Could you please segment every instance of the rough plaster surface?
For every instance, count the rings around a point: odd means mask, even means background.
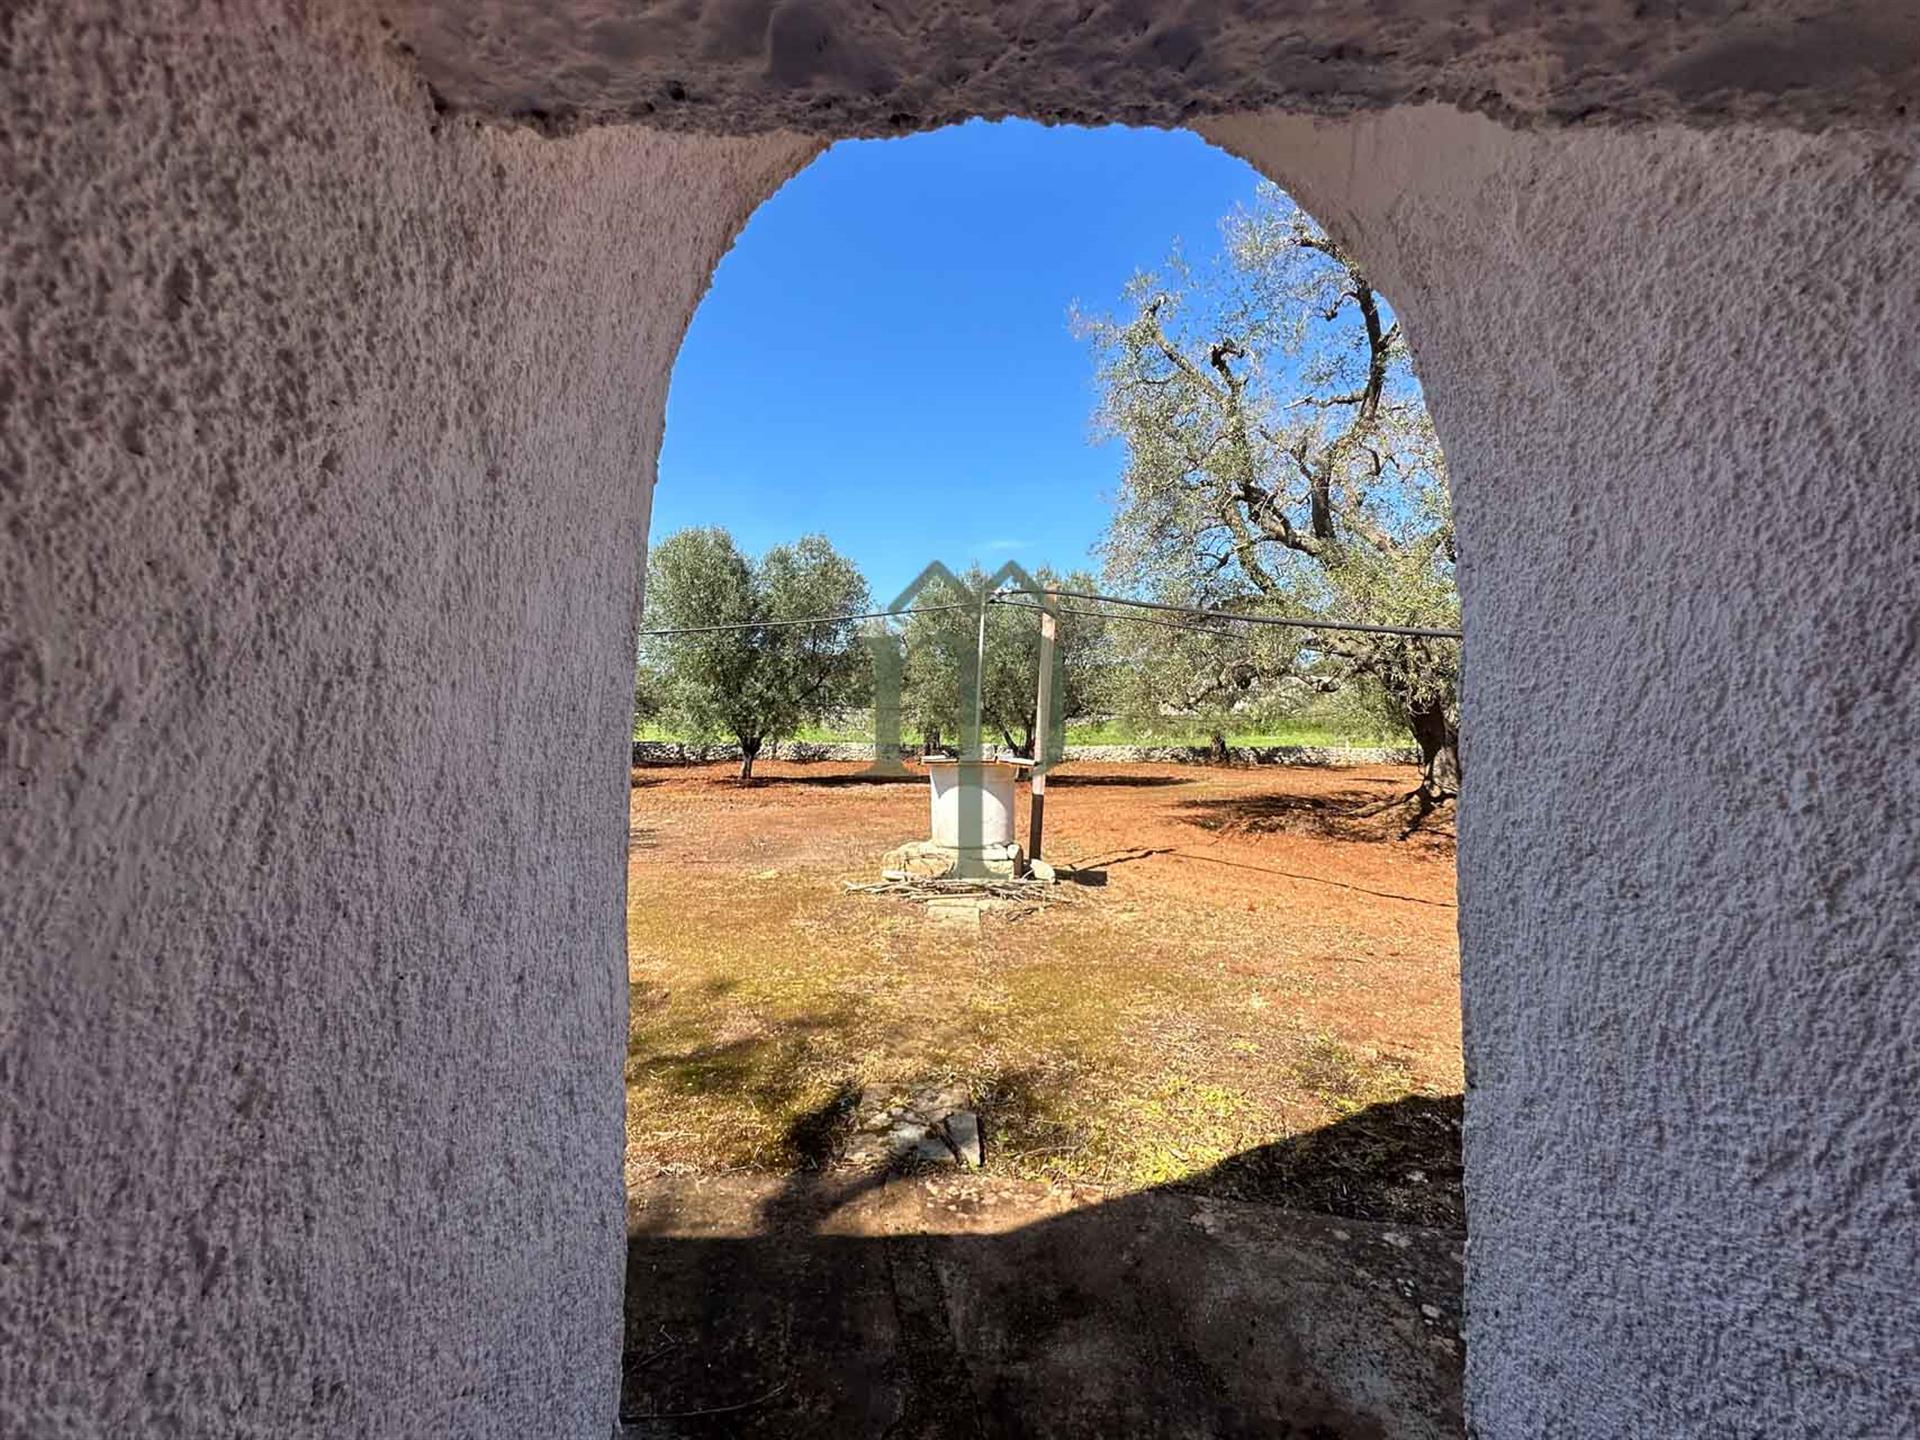
[[[1513,119],[1760,119],[1800,126],[1904,116],[1920,91],[1920,9],[1892,0],[1708,0],[1659,7],[1636,0],[1344,0],[1246,6],[1214,0],[1038,0],[695,0],[653,5],[607,0],[390,0],[390,9],[441,96],[451,105],[550,125],[635,118],[655,127],[738,133],[780,128],[830,135],[894,133],[982,115],[1169,125],[1274,107],[1329,115],[1434,100]]]
[[[1465,601],[1467,787],[1461,829],[1469,1222],[1469,1420],[1479,1437],[1886,1436],[1920,1434],[1920,491],[1913,478],[1920,447],[1920,138],[1678,132],[1514,134],[1466,117],[1428,111],[1343,127],[1242,119],[1205,127],[1355,239],[1406,319],[1453,471]]]
[[[7,813],[0,846],[0,1434],[605,1435],[615,1394],[620,1266],[621,800],[638,561],[667,378],[681,326],[734,226],[810,148],[597,131],[561,142],[448,117],[360,12],[163,4],[109,20],[52,3],[9,11],[0,156],[6,166],[0,655]],[[1456,472],[1469,636],[1463,914],[1469,1063],[1471,1419],[1481,1437],[1911,1433],[1916,1427],[1916,826],[1917,375],[1914,134],[1510,130],[1437,107],[1362,120],[1230,119],[1205,128],[1285,182],[1366,254],[1407,318]],[[1019,102],[1030,114],[1129,113],[1129,77],[1069,49]],[[1753,61],[1729,110],[1799,104]],[[938,72],[932,31],[900,73]],[[783,111],[715,111],[758,129]]]
[[[808,151],[801,143],[603,133],[567,142],[437,120],[427,94],[371,25],[249,6],[151,5],[92,23],[54,4],[9,12],[0,155],[4,159],[0,623],[6,817],[0,829],[0,1435],[605,1437],[614,1420],[621,1302],[627,668],[666,375],[685,320],[736,224]]]

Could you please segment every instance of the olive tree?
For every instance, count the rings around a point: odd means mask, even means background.
[[[1232,610],[1423,628],[1456,628],[1455,549],[1444,462],[1400,327],[1356,256],[1326,234],[1276,187],[1263,186],[1254,204],[1227,218],[1221,259],[1199,275],[1176,252],[1159,272],[1135,277],[1119,317],[1076,317],[1098,363],[1099,428],[1126,446],[1124,479],[1102,551],[1109,583],[1180,603]],[[1348,633],[1270,630],[1231,641],[1206,636],[1158,645],[1155,658],[1169,691],[1216,704],[1281,680],[1323,688],[1370,676],[1421,745],[1423,807],[1458,789],[1458,646],[1451,641]]]
[[[741,553],[724,528],[693,528],[673,534],[654,548],[649,558],[645,627],[687,632],[646,638],[641,651],[643,678],[636,691],[651,695],[664,717],[691,736],[732,735],[742,748],[741,779],[751,779],[754,762],[766,743],[792,735],[802,723],[819,720],[861,701],[869,670],[868,651],[858,643],[857,621],[827,621],[798,625],[772,623],[858,613],[869,609],[868,587],[855,566],[818,535],[769,550],[757,563]]]
[[[1209,731],[1216,755],[1224,759],[1228,731],[1256,713],[1265,713],[1277,699],[1275,679],[1305,668],[1298,655],[1299,633],[1268,628],[1193,625],[1141,615],[1137,610],[1114,625],[1108,647],[1106,703],[1135,731],[1151,737],[1168,729]]]

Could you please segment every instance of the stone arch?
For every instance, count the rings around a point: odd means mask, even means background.
[[[1480,1436],[1903,1432],[1915,1411],[1912,1226],[1916,978],[1914,613],[1920,200],[1914,21],[1882,3],[1656,19],[1565,6],[1518,26],[1500,6],[1381,20],[1359,1],[1246,28],[1116,6],[1056,20],[981,2],[906,21],[825,0],[596,27],[545,6],[409,7],[396,30],[360,3],[222,13],[164,0],[105,32],[42,2],[13,14],[3,65],[9,226],[0,588],[9,810],[0,874],[3,1420],[19,1431],[602,1436],[611,1425],[619,1323],[619,783],[638,560],[665,378],[686,316],[738,223],[827,136],[983,113],[1186,122],[1251,159],[1366,253],[1408,319],[1456,479],[1469,636],[1462,918],[1469,1074],[1470,1418]]]

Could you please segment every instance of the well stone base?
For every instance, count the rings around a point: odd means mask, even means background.
[[[922,879],[959,878],[961,850],[928,840],[906,844],[888,852],[883,863],[884,872]],[[995,879],[1016,879],[1026,874],[1026,860],[1023,848],[1016,842],[983,846],[977,853],[981,863],[973,869]]]

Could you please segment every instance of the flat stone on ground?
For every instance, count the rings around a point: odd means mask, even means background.
[[[870,1086],[861,1091],[853,1106],[855,1131],[843,1158],[847,1165],[864,1169],[891,1168],[908,1159],[923,1164],[960,1164],[977,1169],[982,1159],[978,1114],[967,1108],[970,1098],[962,1086],[931,1084],[915,1088]]]
[[[943,897],[928,902],[926,906],[926,918],[932,925],[975,931],[980,931],[983,906],[981,900],[961,897]]]

